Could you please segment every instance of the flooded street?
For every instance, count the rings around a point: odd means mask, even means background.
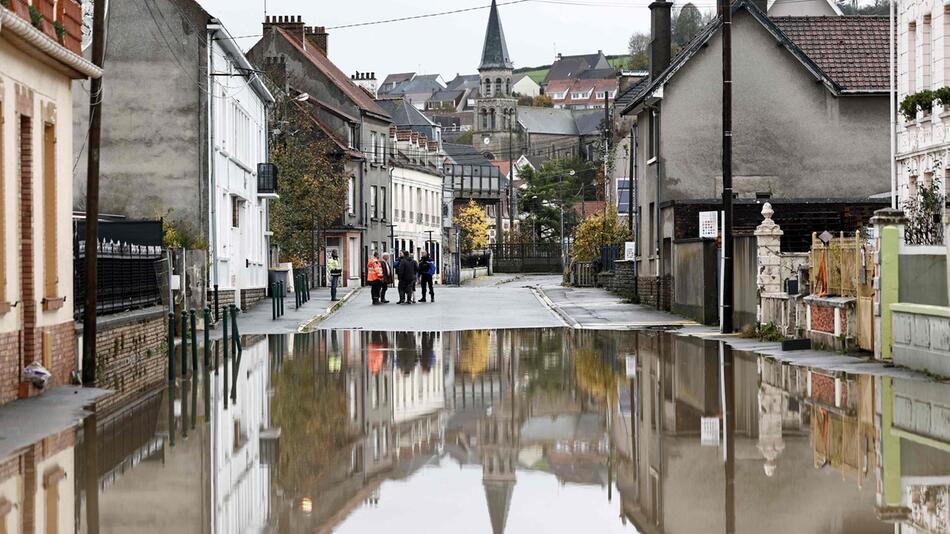
[[[900,532],[947,532],[950,471],[950,386],[934,382],[849,374],[792,366],[733,350],[717,342],[659,332],[528,330],[397,333],[323,330],[312,334],[245,338],[243,350],[227,361],[217,345],[218,363],[176,380],[176,385],[111,414],[90,416],[79,430],[41,441],[7,461],[31,462],[45,476],[36,498],[55,499],[59,513],[37,519],[50,532],[341,532],[545,533],[550,532],[814,532],[847,533]],[[15,475],[0,484],[20,484]]]

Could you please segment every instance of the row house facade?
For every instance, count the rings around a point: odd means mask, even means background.
[[[437,267],[437,275],[442,272],[442,201],[443,175],[441,170],[439,144],[418,133],[393,127],[391,132],[392,153],[391,158],[393,205],[392,219],[395,224],[393,249],[397,251],[408,251],[418,259],[423,251],[427,251]]]
[[[372,205],[391,205],[390,176],[387,164],[387,147],[391,119],[387,112],[374,101],[373,96],[332,63],[328,55],[329,36],[324,27],[306,27],[300,16],[269,16],[264,21],[262,38],[246,53],[251,62],[259,68],[268,71],[285,93],[291,95],[302,104],[325,135],[339,147],[349,181],[345,211],[338,221],[320,233],[327,251],[338,251],[343,269],[343,286],[359,286],[365,279],[365,268],[374,243],[381,247],[388,242],[390,220],[384,211],[378,216],[372,216]]]
[[[937,91],[950,85],[950,9],[942,3],[929,0],[902,0],[897,3],[898,18],[897,25],[898,38],[897,49],[897,102],[925,91]],[[919,186],[931,186],[936,182],[943,193],[948,176],[947,164],[950,147],[950,99],[944,103],[936,99],[929,110],[917,109],[915,114],[908,116],[898,113],[896,129],[897,187],[898,207],[903,207],[907,200],[916,196]]]
[[[21,380],[21,369],[37,360],[53,373],[51,385],[69,384],[78,366],[73,314],[74,301],[72,272],[71,229],[73,184],[72,105],[74,81],[101,77],[101,70],[81,56],[81,7],[76,1],[33,0],[32,6],[41,14],[38,25],[33,23],[26,2],[5,3],[0,9],[0,191],[0,374],[0,404],[37,393],[36,389]],[[64,29],[59,36],[53,24]]]
[[[206,250],[207,270],[198,268],[198,280],[187,280],[189,287],[219,288],[221,302],[247,307],[264,298],[270,264],[268,236],[268,200],[274,197],[276,184],[266,181],[259,171],[267,161],[267,116],[274,99],[226,29],[194,0],[157,0],[151,7],[152,16],[143,15],[140,5],[113,3],[109,9],[106,50],[111,74],[103,92],[101,160],[100,212],[129,220],[161,218],[187,240],[186,248]],[[87,95],[80,91],[74,105],[76,151],[81,151],[88,126]],[[84,206],[86,175],[83,154],[74,179],[77,194],[74,201],[80,211]],[[181,24],[165,24],[162,20],[180,20]],[[202,306],[200,297],[193,305]]]

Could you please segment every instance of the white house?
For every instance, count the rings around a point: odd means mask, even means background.
[[[258,164],[268,161],[267,112],[275,100],[224,26],[213,24],[208,27],[212,48],[209,58],[208,85],[211,89],[211,142],[213,149],[210,165],[209,239],[212,265],[209,287],[217,286],[220,293],[244,307],[264,298],[268,279],[270,241],[268,201],[277,198],[276,182],[268,172],[268,166]]]
[[[535,97],[540,95],[541,88],[540,85],[529,76],[525,74],[522,74],[513,76],[512,92],[521,96],[526,96]]]
[[[443,178],[438,142],[427,140],[425,136],[413,131],[393,129],[391,133],[392,154],[390,160],[391,165],[393,202],[391,219],[395,225],[393,232],[393,251],[410,251],[417,259],[423,250],[427,250],[437,267],[437,276],[442,271],[442,198]],[[385,206],[371,206],[370,213],[385,213]]]

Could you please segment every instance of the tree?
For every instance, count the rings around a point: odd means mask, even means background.
[[[618,219],[616,209],[612,206],[607,209],[606,214],[602,212],[594,214],[583,221],[576,229],[572,255],[575,261],[591,261],[599,256],[600,246],[622,243],[631,239],[631,233],[626,224]]]
[[[456,221],[460,228],[461,248],[463,253],[469,253],[475,250],[487,248],[488,242],[488,235],[489,227],[487,218],[482,208],[474,200],[470,200],[469,203],[461,208],[455,218]]]
[[[886,0],[873,0],[871,4],[858,5],[851,1],[842,1],[840,0],[836,2],[843,15],[858,15],[871,16],[869,15],[885,16],[889,15],[890,3]]]
[[[319,231],[328,227],[344,213],[349,180],[335,146],[323,135],[317,133],[313,122],[300,103],[285,98],[277,103],[272,117],[270,129],[279,133],[271,148],[270,160],[277,166],[280,174],[280,198],[271,206],[271,226],[274,233],[274,243],[280,247],[282,260],[292,262],[295,266],[314,265],[320,251]]]
[[[521,106],[533,106],[534,102],[534,101],[533,97],[525,95],[523,96],[519,96],[518,99],[518,105]]]
[[[628,63],[631,70],[645,70],[649,68],[649,53],[650,35],[638,32],[633,34],[630,38],[628,45],[629,54],[630,58]]]
[[[553,101],[551,97],[547,95],[539,95],[533,98],[532,106],[537,107],[541,107],[550,108],[554,105]]]
[[[690,3],[686,3],[673,18],[672,25],[672,40],[681,48],[691,41],[701,30],[704,25],[704,19],[702,14],[694,4]]]
[[[563,205],[565,226],[569,228],[576,224],[573,206],[583,198],[583,194],[588,190],[587,183],[595,171],[591,163],[577,158],[566,160],[549,160],[536,170],[529,167],[520,169],[520,175],[525,183],[525,188],[519,193],[523,227],[534,229],[532,241],[545,242],[558,242],[560,235],[561,209]]]

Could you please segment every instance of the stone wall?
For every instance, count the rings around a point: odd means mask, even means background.
[[[637,297],[637,282],[635,274],[635,261],[617,260],[615,264],[614,278],[613,282],[612,291],[629,300],[635,301]]]
[[[945,377],[950,376],[950,311],[945,307],[920,305],[900,303],[891,305],[893,321],[893,339],[892,343],[894,363],[915,369],[937,374]]]
[[[167,370],[167,317],[162,306],[101,318],[97,327],[97,356],[96,387],[114,390],[114,393],[97,402],[97,412],[106,413],[164,383]]]
[[[232,304],[236,304],[235,297],[235,290],[231,290],[219,289],[218,294],[218,300],[219,306],[223,308]],[[208,304],[213,313],[215,308],[214,299],[214,293],[213,288],[208,290],[207,297]]]
[[[674,281],[672,276],[651,277],[647,276],[642,276],[637,278],[637,294],[641,304],[662,310],[669,311],[671,308],[672,294],[672,289]]]
[[[19,346],[20,340],[19,331],[8,332],[0,335],[0,405],[16,399],[18,395],[19,373]]]
[[[241,291],[241,309],[246,312],[252,307],[266,298],[266,288],[263,287],[259,288],[249,288]],[[232,295],[232,301],[233,299],[233,293]]]

